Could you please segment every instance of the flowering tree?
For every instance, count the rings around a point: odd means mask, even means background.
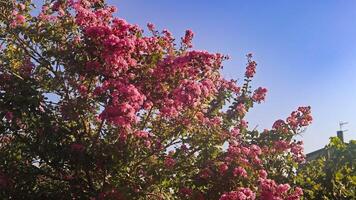
[[[293,140],[294,136],[304,129],[312,120],[309,107],[301,107],[285,120],[277,120],[270,130],[259,131],[250,129],[244,117],[254,104],[265,100],[267,89],[260,87],[253,91],[251,81],[255,74],[257,65],[251,54],[247,54],[247,64],[244,82],[240,85],[232,80],[225,80],[221,74],[222,62],[228,57],[203,51],[192,50],[193,31],[188,31],[178,44],[168,30],[158,31],[153,24],[148,24],[149,34],[122,19],[113,17],[116,8],[106,5],[102,0],[61,0],[45,2],[39,14],[34,16],[33,7],[30,0],[16,1],[1,1],[0,24],[0,38],[2,45],[0,56],[0,192],[1,198],[22,199],[211,199],[231,200],[254,199],[300,199],[303,193],[294,180],[297,164],[305,160],[301,142]]]

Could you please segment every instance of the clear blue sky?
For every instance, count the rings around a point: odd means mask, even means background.
[[[167,28],[179,39],[186,29],[192,29],[195,34],[194,44],[196,49],[207,50],[213,52],[219,52],[230,55],[232,59],[225,63],[223,74],[228,78],[242,78],[245,66],[245,53],[253,52],[258,63],[258,73],[254,81],[255,86],[268,86],[269,92],[266,102],[254,108],[248,116],[251,127],[270,128],[275,119],[284,118],[288,116],[290,112],[300,105],[308,105],[312,106],[314,122],[302,136],[305,143],[305,151],[309,152],[320,148],[327,144],[329,137],[336,135],[339,120],[350,122],[346,127],[349,131],[345,133],[346,140],[356,139],[356,10],[356,1],[337,0],[263,1],[240,1],[234,0],[226,1],[190,0],[171,1],[163,0],[148,1],[144,0],[109,0],[108,2],[117,6],[119,10],[117,16],[124,18],[131,23],[145,26],[147,22],[152,22],[160,29]]]

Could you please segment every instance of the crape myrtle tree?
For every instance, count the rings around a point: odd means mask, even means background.
[[[0,195],[2,199],[218,199],[225,200],[260,199],[283,199],[294,200],[302,198],[303,191],[295,182],[295,174],[298,164],[304,160],[302,142],[293,140],[294,136],[302,131],[312,120],[309,107],[300,107],[285,120],[277,120],[271,129],[261,132],[250,128],[244,118],[253,105],[264,101],[267,89],[260,87],[253,90],[250,85],[256,70],[256,62],[252,60],[252,55],[248,54],[244,81],[240,85],[233,80],[225,80],[221,74],[222,63],[227,57],[217,53],[193,50],[192,45],[193,32],[189,31],[177,42],[168,30],[158,31],[153,24],[148,24],[147,33],[137,26],[112,16],[116,9],[100,0],[67,0],[45,1],[39,12],[33,11],[34,7],[30,0],[14,1],[2,0],[0,16],[0,121]]]

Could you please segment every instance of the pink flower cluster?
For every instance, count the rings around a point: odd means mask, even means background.
[[[26,20],[25,16],[18,12],[19,11],[14,10],[12,13],[12,17],[13,19],[10,25],[11,27],[15,27],[23,25],[26,21]]]
[[[167,156],[164,161],[164,163],[165,167],[169,168],[169,169],[173,167],[175,167],[173,166],[177,163],[176,162],[171,156]]]
[[[265,88],[260,87],[256,89],[253,94],[252,98],[255,102],[259,103],[265,100],[266,95],[267,91],[267,89]]]
[[[247,111],[245,105],[243,103],[239,103],[236,107],[236,109],[238,113],[240,116],[244,116],[245,115]]]
[[[221,54],[212,54],[202,51],[187,51],[177,54],[173,52],[173,36],[165,29],[161,35],[156,32],[153,24],[148,24],[148,28],[155,34],[150,37],[142,36],[143,31],[136,26],[128,23],[124,20],[111,16],[115,10],[112,6],[98,9],[93,9],[94,1],[77,0],[79,1],[69,1],[68,5],[76,12],[75,21],[83,31],[85,38],[73,38],[73,44],[87,46],[91,56],[84,68],[85,73],[89,75],[96,74],[104,81],[94,86],[94,91],[82,84],[78,84],[78,91],[84,96],[90,97],[92,92],[96,98],[107,99],[105,107],[99,117],[115,125],[129,129],[136,123],[142,110],[149,111],[153,106],[158,110],[160,115],[170,118],[175,118],[183,110],[207,104],[210,97],[216,94],[224,81],[218,72],[221,68],[221,63],[224,58]],[[189,48],[193,37],[193,32],[188,30],[182,40],[183,45]],[[153,55],[161,57],[157,60],[143,59],[145,57],[149,58]],[[58,4],[57,8],[64,8],[63,4]],[[231,83],[230,88],[239,89]],[[166,54],[166,51],[170,54],[163,57],[158,56]],[[217,123],[216,119],[213,123]]]
[[[191,80],[183,79],[180,83],[179,87],[175,88],[172,92],[172,98],[168,97],[162,102],[164,106],[161,109],[161,111],[164,115],[172,117],[177,116],[180,110],[186,107],[194,107],[198,106],[202,103],[203,99],[205,99],[211,95],[212,93],[216,91],[214,86],[212,82],[208,79],[209,80],[204,80],[200,82],[196,82]]]
[[[292,112],[290,116],[286,119],[286,121],[281,120],[277,120],[273,125],[273,129],[283,133],[288,133],[289,130],[296,132],[300,129],[309,125],[310,125],[313,119],[311,115],[311,108],[309,107],[299,107],[297,110]]]
[[[273,153],[277,153],[290,152],[292,155],[295,162],[301,163],[305,161],[305,157],[303,145],[303,142],[299,141],[297,142],[293,142],[281,139],[281,140],[274,141],[273,146],[272,148],[268,149],[268,152]]]
[[[235,163],[248,167],[257,166],[261,166],[261,160],[260,156],[262,155],[262,151],[260,147],[259,146],[254,144],[249,146],[242,145],[240,142],[232,141],[231,141],[228,148],[227,153],[228,151],[227,157],[224,159],[229,163]],[[246,170],[242,168],[238,168],[234,170],[234,175],[245,175],[244,171]]]
[[[143,94],[141,94],[135,86],[130,84],[125,84],[121,82],[117,82],[111,81],[113,82],[107,82],[108,84],[103,83],[103,87],[96,88],[102,92],[111,91],[109,95],[110,95],[110,103],[99,116],[103,119],[107,119],[108,121],[125,128],[131,128],[131,124],[136,122],[137,118],[136,114],[141,108],[146,98]]]
[[[304,153],[304,151],[303,142],[301,141],[297,141],[299,142],[295,142],[291,143],[290,148],[290,150],[292,154],[295,161],[299,163],[303,163],[304,162],[306,157]]]
[[[187,30],[185,34],[184,38],[182,38],[182,43],[184,44],[189,48],[193,47],[192,46],[192,41],[194,34],[191,30]]]
[[[243,167],[239,166],[240,167],[234,168],[233,172],[233,176],[237,177],[235,176],[240,176],[246,178],[248,176],[246,171]]]
[[[295,130],[298,128],[305,127],[311,124],[312,120],[311,112],[311,108],[309,107],[299,107],[297,111],[293,111],[291,114],[291,116],[287,118],[287,122],[292,129]]]
[[[256,69],[257,63],[255,61],[251,60],[252,58],[252,54],[248,54],[247,56],[248,60],[248,62],[245,73],[246,78],[251,78],[255,75],[256,71]]]
[[[158,64],[158,66],[154,69],[153,74],[157,79],[155,90],[150,96],[160,96],[164,98],[158,99],[156,105],[161,105],[160,110],[164,116],[171,117],[176,117],[178,112],[183,109],[190,108],[202,105],[208,98],[216,93],[218,89],[220,77],[213,72],[220,69],[220,64],[221,56],[217,54],[215,55],[205,52],[191,51],[177,58],[168,57]],[[181,79],[176,86],[170,89],[166,86],[171,82],[178,78]]]
[[[292,192],[291,190],[291,186],[288,184],[279,184],[278,186],[274,180],[261,178],[260,181],[260,190],[261,195],[260,199],[263,200],[272,200],[270,199],[277,200],[299,200],[303,194],[303,192],[301,188],[297,187]]]
[[[224,194],[221,196],[219,200],[254,200],[256,197],[255,193],[248,188],[239,188],[235,191],[232,191]]]

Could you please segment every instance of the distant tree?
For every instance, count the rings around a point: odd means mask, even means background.
[[[296,179],[298,183],[304,190],[305,199],[342,200],[347,199],[356,199],[356,141],[352,140],[348,143],[343,143],[338,137],[333,137],[325,148],[323,154],[318,158],[305,164],[300,170]]]
[[[265,100],[267,89],[260,87],[255,90],[251,88],[251,81],[256,71],[256,63],[249,53],[244,82],[239,86],[234,80],[225,80],[221,74],[222,62],[228,57],[203,51],[191,50],[193,34],[189,29],[178,45],[169,30],[157,31],[153,24],[148,24],[149,35],[138,27],[112,15],[116,9],[99,0],[68,0],[46,1],[38,14],[30,0],[13,1],[1,0],[0,5],[0,39],[2,47],[0,53],[0,199],[219,199],[223,200],[234,199],[300,199],[303,192],[294,182],[297,165],[304,160],[302,143],[292,138],[311,123],[310,107],[301,107],[285,120],[277,120],[271,130],[259,131],[249,128],[244,118],[253,105]]]

